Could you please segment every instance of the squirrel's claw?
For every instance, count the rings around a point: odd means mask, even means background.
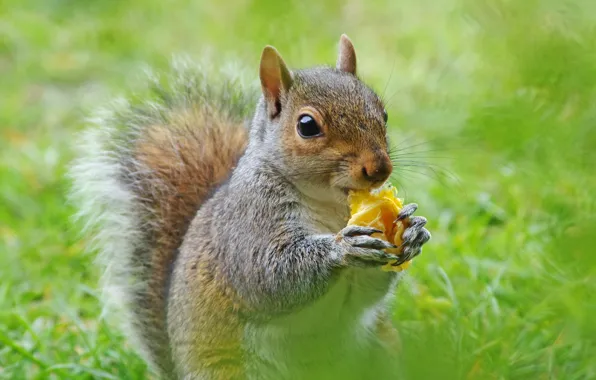
[[[376,233],[381,233],[382,231],[370,227],[356,226],[352,225],[345,228],[340,231],[337,236],[337,241],[347,248],[344,258],[348,265],[365,266],[376,265],[383,265],[391,261],[399,260],[398,256],[384,252],[383,249],[392,248],[397,248],[394,244],[388,242],[381,239],[374,238],[369,235]]]
[[[430,240],[431,236],[430,232],[424,227],[427,222],[426,218],[419,216],[412,216],[417,208],[417,204],[409,204],[404,207],[396,220],[403,220],[409,218],[407,222],[407,227],[402,236],[403,242],[401,246],[402,248],[402,253],[399,257],[399,261],[393,264],[395,266],[400,265],[405,262],[411,260],[421,253],[423,245]]]
[[[397,246],[393,244],[383,240],[367,236],[356,236],[352,237],[345,237],[344,240],[349,244],[354,247],[376,249],[380,249],[397,248]]]
[[[372,266],[384,265],[392,261],[401,259],[397,255],[390,254],[378,249],[362,248],[354,247],[347,252],[344,257],[345,261],[349,264],[357,266]]]
[[[426,218],[418,216],[410,218],[408,226],[404,232],[402,236],[404,243],[411,244],[415,243],[418,240],[423,240],[421,235],[425,235],[421,233],[424,231],[429,232],[423,228],[427,222]],[[419,245],[421,245],[429,239],[425,239],[427,240],[421,241]]]
[[[418,206],[417,204],[413,203],[412,203],[403,207],[399,214],[398,215],[396,221],[400,221],[408,218],[413,215],[413,213],[417,210]]]
[[[350,225],[342,229],[339,234],[341,238],[357,236],[362,235],[370,236],[374,233],[382,233],[382,231],[374,228],[354,225]]]

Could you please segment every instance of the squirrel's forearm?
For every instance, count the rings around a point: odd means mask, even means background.
[[[296,236],[288,241],[272,241],[260,252],[252,257],[250,261],[243,269],[246,276],[236,277],[243,292],[248,292],[246,299],[251,300],[251,306],[264,312],[277,314],[288,312],[309,303],[326,293],[333,276],[342,264],[342,248],[335,240],[335,236],[330,234]]]

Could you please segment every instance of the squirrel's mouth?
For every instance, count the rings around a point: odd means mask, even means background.
[[[342,187],[341,189],[343,193],[347,196],[348,196],[350,191],[354,191],[355,189],[347,187]]]
[[[362,188],[348,187],[341,187],[342,192],[347,196],[352,191],[358,191],[367,190],[371,191],[376,189],[380,187],[385,183],[383,182],[378,182]]]

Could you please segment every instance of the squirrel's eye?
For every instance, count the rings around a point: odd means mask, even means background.
[[[388,119],[388,115],[386,110],[383,110],[383,114],[384,122],[387,123]]]
[[[322,132],[319,126],[312,116],[305,114],[300,116],[298,122],[297,126],[297,130],[299,134],[302,138],[309,138],[321,136]]]

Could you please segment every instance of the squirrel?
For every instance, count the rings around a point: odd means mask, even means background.
[[[406,223],[400,256],[384,252],[393,244],[370,236],[377,230],[359,226],[345,226],[350,214],[347,198],[350,190],[376,189],[387,181],[393,170],[388,152],[387,113],[380,97],[356,75],[356,52],[348,36],[341,35],[337,64],[290,71],[274,46],[265,46],[259,65],[260,94],[223,69],[218,79],[199,68],[178,69],[179,77],[166,89],[157,78],[149,101],[118,102],[115,109],[101,114],[83,135],[80,152],[70,170],[74,197],[100,251],[99,257],[105,268],[104,285],[126,317],[131,338],[158,377],[166,379],[390,379],[396,377],[399,340],[387,309],[402,273],[380,271],[380,267],[392,260],[407,261],[418,255],[430,236],[423,217],[415,216],[416,204],[405,205],[398,218]]]

